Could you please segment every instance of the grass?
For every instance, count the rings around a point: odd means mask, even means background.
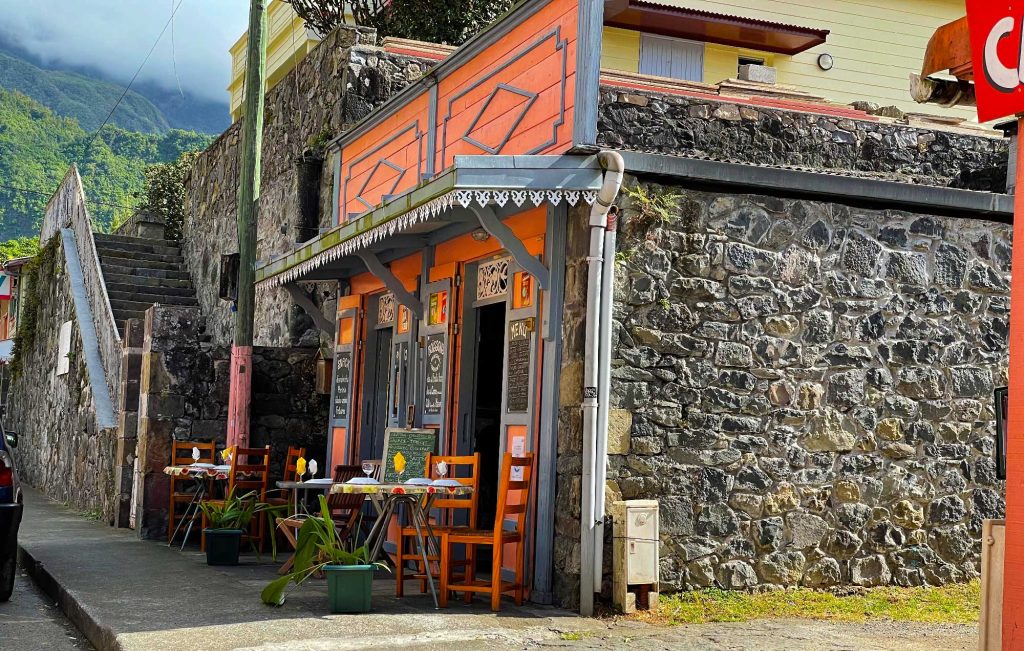
[[[640,611],[639,618],[652,622],[671,625],[716,622],[737,622],[759,619],[792,618],[856,622],[877,619],[931,623],[973,624],[979,620],[980,581],[974,582],[938,587],[895,588],[891,587],[861,590],[853,594],[841,594],[805,589],[784,590],[754,594],[712,589],[662,596],[656,613]]]

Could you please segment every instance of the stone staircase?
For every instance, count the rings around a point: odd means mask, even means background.
[[[198,305],[191,279],[184,267],[180,249],[173,241],[94,233],[93,236],[114,318],[119,330],[123,335],[126,320],[132,318],[142,319],[146,310],[155,304],[193,306]]]

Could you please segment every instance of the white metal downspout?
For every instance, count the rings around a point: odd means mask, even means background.
[[[598,161],[606,171],[602,187],[592,208],[589,220],[590,240],[585,337],[584,379],[582,408],[583,428],[583,456],[581,501],[580,594],[580,612],[587,617],[593,614],[595,586],[595,575],[600,576],[600,568],[595,569],[595,558],[597,547],[598,520],[603,520],[603,479],[600,488],[602,492],[601,506],[602,512],[599,518],[596,498],[598,489],[596,482],[599,464],[603,477],[605,457],[601,450],[606,449],[606,431],[599,432],[601,361],[600,356],[603,283],[607,271],[606,264],[614,265],[614,247],[605,260],[608,223],[608,214],[621,186],[624,168],[623,158],[617,152],[603,151],[598,154]]]

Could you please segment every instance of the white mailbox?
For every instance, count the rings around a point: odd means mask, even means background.
[[[659,578],[659,514],[657,501],[649,500],[615,501],[611,507],[613,526],[613,603],[625,613],[634,612],[637,606],[654,609],[657,603]]]

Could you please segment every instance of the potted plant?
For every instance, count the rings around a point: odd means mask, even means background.
[[[199,504],[208,525],[203,531],[206,541],[207,565],[238,565],[241,537],[252,519],[262,506],[257,500],[255,492],[249,492],[239,497],[233,489],[222,501],[204,501]]]
[[[368,613],[371,605],[373,574],[377,568],[387,568],[381,563],[370,562],[368,549],[365,545],[354,549],[347,549],[338,534],[325,497],[320,495],[320,516],[309,516],[299,529],[294,559],[294,570],[267,585],[260,595],[265,604],[280,606],[285,602],[285,591],[289,583],[299,584],[314,574],[322,571],[327,577],[330,613]]]

